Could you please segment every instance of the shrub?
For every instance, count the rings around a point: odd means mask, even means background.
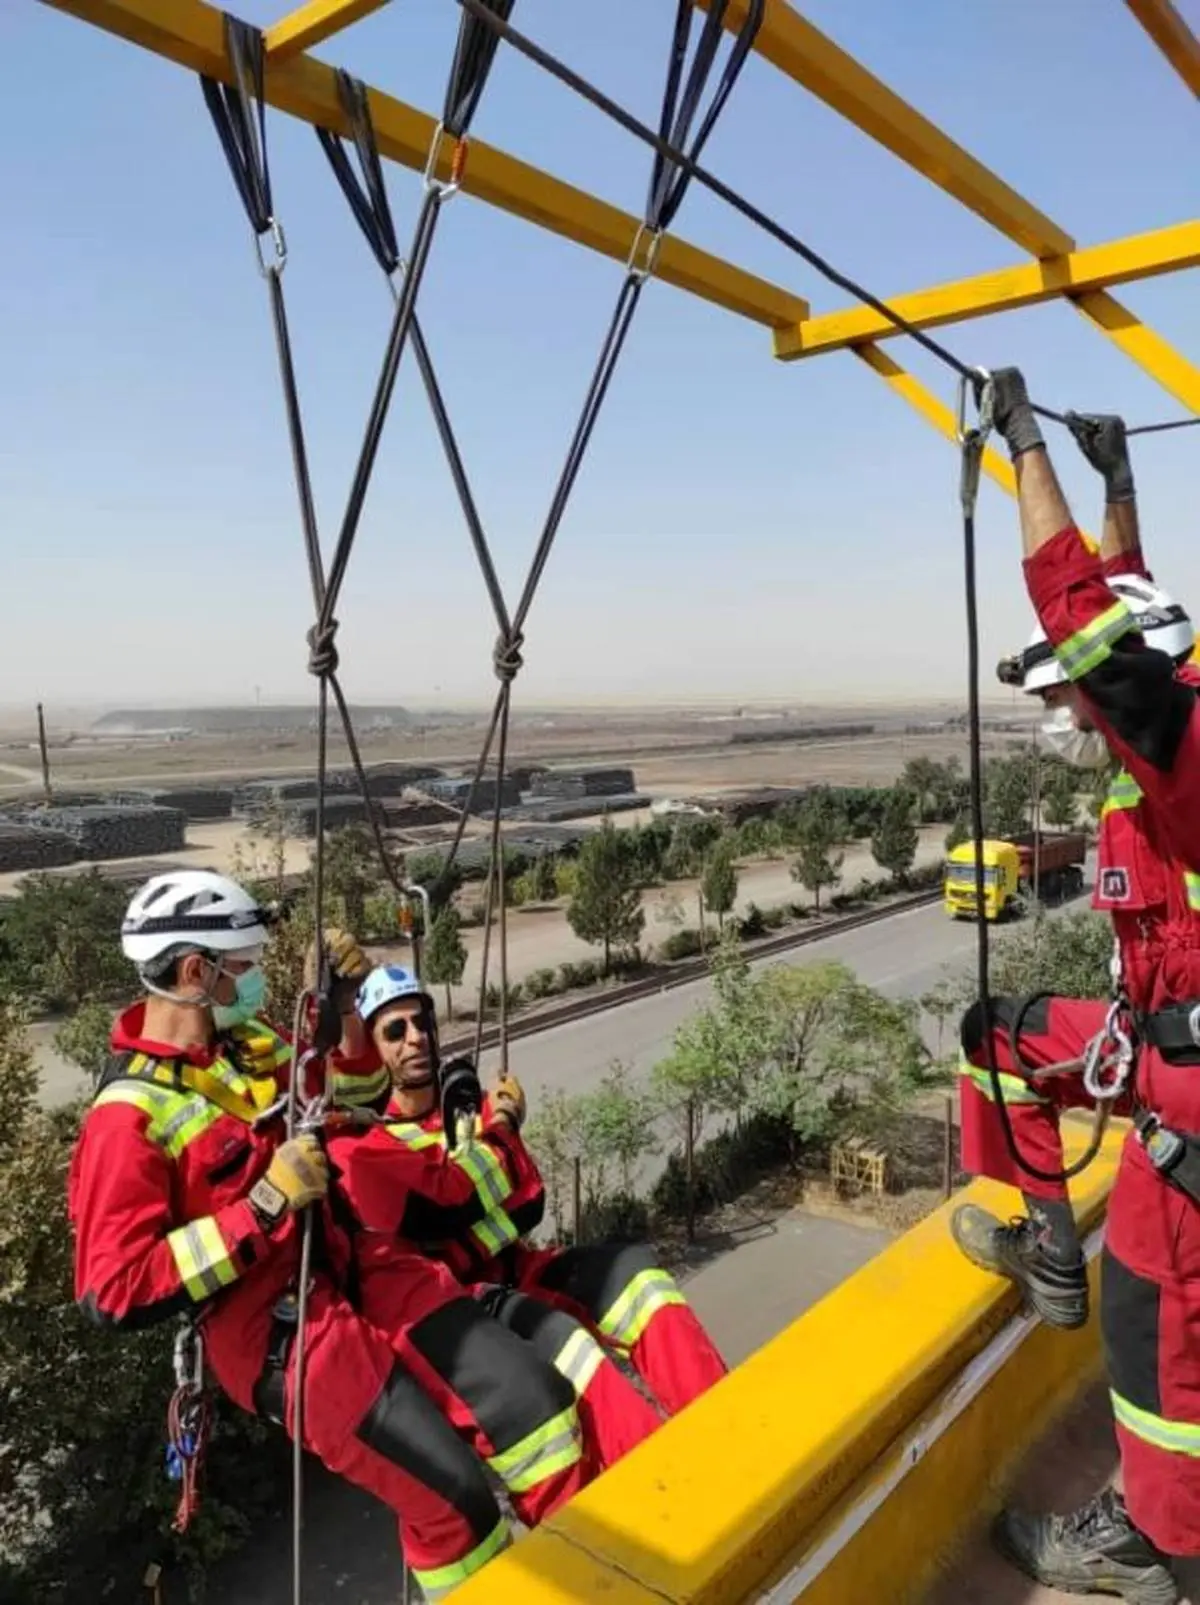
[[[525,978],[523,984],[526,992],[530,999],[538,999],[550,996],[562,990],[557,972],[551,966],[530,972]]]
[[[669,962],[688,958],[700,954],[704,949],[701,934],[697,928],[687,927],[669,934],[659,946],[659,952],[663,960]]]

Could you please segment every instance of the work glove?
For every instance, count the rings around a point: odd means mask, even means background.
[[[1110,504],[1134,500],[1135,491],[1124,420],[1116,415],[1090,415],[1067,412],[1065,418],[1068,428],[1088,461],[1105,479],[1106,499]]]
[[[991,375],[994,427],[1004,437],[1013,460],[1026,451],[1045,444],[1030,402],[1024,378],[1020,370],[1014,367],[995,369]]]
[[[353,993],[370,972],[372,967],[357,940],[352,934],[338,927],[325,927],[324,942],[328,953],[334,990],[341,997]],[[310,944],[305,957],[304,984],[306,989],[311,990],[318,984],[319,958],[318,945],[315,938]]]
[[[518,1078],[506,1072],[497,1083],[490,1096],[491,1107],[495,1113],[507,1116],[514,1130],[519,1130],[526,1117],[526,1098]]]
[[[304,1133],[283,1143],[274,1154],[264,1179],[284,1196],[286,1210],[297,1211],[325,1196],[329,1185],[328,1162],[316,1133]]]

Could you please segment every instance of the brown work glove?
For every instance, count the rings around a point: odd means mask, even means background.
[[[283,1143],[273,1156],[264,1179],[284,1197],[284,1209],[297,1211],[325,1196],[329,1184],[328,1163],[316,1133],[304,1133]]]
[[[519,1130],[526,1117],[526,1098],[520,1083],[515,1076],[506,1073],[499,1080],[490,1095],[491,1106],[494,1113],[506,1116],[514,1130]]]
[[[350,933],[338,927],[325,927],[324,941],[329,957],[333,983],[344,982],[355,988],[367,977],[372,967],[356,938]],[[304,969],[304,984],[306,989],[314,989],[318,983],[319,959],[318,944],[314,938],[307,950]]]

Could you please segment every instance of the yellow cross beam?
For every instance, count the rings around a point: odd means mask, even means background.
[[[1169,0],[1126,0],[1127,6],[1193,94],[1200,98],[1200,42]]]
[[[462,183],[465,192],[624,264],[641,226],[636,217],[486,143],[472,140]],[[224,43],[222,12],[203,0],[43,0],[53,8],[87,21],[195,72],[232,84],[233,74]],[[663,241],[655,277],[769,328],[787,327],[808,318],[806,300],[670,234]],[[306,122],[344,134],[350,133],[338,100],[333,69],[304,53],[288,55],[285,49],[282,59],[267,57],[264,94],[270,105]],[[432,116],[373,88],[368,95],[381,156],[423,172],[436,124]],[[446,148],[439,159],[438,175],[448,177],[452,151]]]
[[[876,141],[1039,259],[1060,259],[1074,252],[1074,239],[947,136],[783,0],[767,0],[755,48],[762,56]],[[1078,311],[1173,396],[1200,412],[1200,371],[1104,289],[1069,296]],[[735,30],[745,18],[748,0],[733,0],[725,16],[725,27]],[[1133,7],[1165,17],[1167,0],[1126,0]],[[1172,36],[1175,61],[1182,47],[1178,29]],[[692,0],[706,10],[713,0]]]
[[[265,30],[265,45],[268,55],[279,61],[292,57],[310,49],[381,8],[389,0],[310,0]]]
[[[1028,307],[1055,298],[1200,266],[1200,219],[1162,229],[1076,250],[1055,258],[1036,260],[907,294],[886,298],[886,303],[915,327],[927,329],[968,319]],[[870,307],[859,305],[835,312],[811,317],[792,329],[777,331],[774,338],[776,356],[788,360],[897,336],[897,326]]]

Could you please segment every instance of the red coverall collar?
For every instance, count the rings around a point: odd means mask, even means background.
[[[177,1045],[160,1043],[142,1036],[146,1006],[145,1000],[141,1000],[123,1012],[114,1022],[109,1043],[116,1052],[140,1052],[150,1057],[162,1059],[183,1059],[202,1068],[210,1067],[219,1054],[217,1042],[205,1047],[197,1044],[184,1048]]]

